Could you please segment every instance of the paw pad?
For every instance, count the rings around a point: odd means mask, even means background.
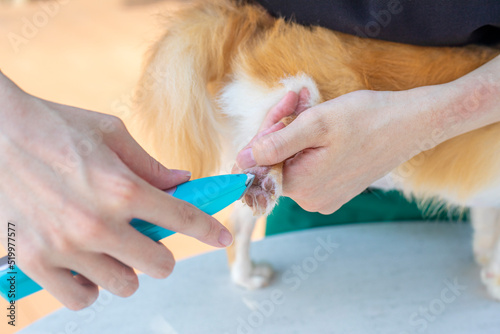
[[[276,204],[277,200],[281,194],[281,183],[280,174],[270,167],[256,167],[244,171],[248,173],[255,175],[255,179],[253,184],[248,190],[243,199],[244,203],[248,205],[253,211],[254,215],[266,215],[270,213]]]

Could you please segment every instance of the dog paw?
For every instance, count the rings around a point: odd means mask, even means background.
[[[495,299],[499,301],[500,301],[500,271],[497,271],[490,268],[483,268],[481,272],[481,277],[482,281],[485,285],[490,295]]]
[[[255,216],[268,215],[273,209],[282,193],[281,180],[281,173],[274,168],[268,167],[256,167],[246,170],[245,173],[255,174],[255,179],[252,185],[246,193],[243,199],[244,203],[248,205],[252,209]]]
[[[231,273],[232,279],[234,283],[244,288],[251,290],[262,288],[270,284],[273,276],[273,270],[271,266],[265,263],[257,264],[252,263],[250,268],[242,268],[241,266],[237,266],[232,268]]]

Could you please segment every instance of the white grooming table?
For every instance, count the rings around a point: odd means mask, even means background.
[[[262,290],[246,291],[233,285],[230,280],[224,251],[218,251],[181,261],[177,265],[172,276],[165,280],[156,280],[143,275],[140,279],[140,288],[131,298],[123,299],[102,291],[96,305],[76,313],[63,308],[19,332],[26,333],[156,333],[160,334],[209,333],[255,333],[290,334],[294,333],[403,334],[422,333],[443,334],[500,333],[500,303],[490,299],[480,281],[478,266],[474,263],[471,248],[471,227],[466,223],[378,223],[350,225],[314,229],[267,238],[252,245],[252,257],[258,261],[265,261],[273,265],[277,273],[272,285]],[[322,246],[329,237],[334,246]],[[299,267],[301,272],[292,272]]]

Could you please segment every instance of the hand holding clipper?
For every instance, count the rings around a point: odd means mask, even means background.
[[[195,180],[176,186],[166,192],[176,198],[181,199],[195,206],[207,214],[212,215],[216,213],[242,197],[245,192],[252,184],[254,177],[253,175],[240,174],[236,175],[225,175]],[[0,294],[7,300],[18,300],[42,289],[43,288],[26,275],[15,265],[11,265],[12,261],[11,262],[8,256],[0,259]],[[133,219],[130,223],[135,229],[155,241],[157,241],[176,233],[174,232],[139,219]],[[78,274],[72,271],[73,276]]]

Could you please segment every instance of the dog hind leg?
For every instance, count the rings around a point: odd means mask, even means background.
[[[471,209],[471,217],[474,230],[473,244],[474,254],[477,262],[483,267],[481,271],[481,277],[483,282],[486,286],[491,296],[496,299],[500,300],[500,208],[492,208],[476,207]]]
[[[252,233],[257,219],[252,213],[251,209],[239,202],[235,204],[231,217],[231,229],[234,236],[234,242],[228,250],[229,260],[231,268],[231,276],[234,283],[248,289],[257,289],[268,285],[272,279],[273,271],[270,265],[263,263],[257,264],[253,262],[250,257],[250,246]]]
[[[499,236],[500,228],[500,211],[498,208],[480,207],[473,207],[471,210],[471,221],[474,229],[473,244],[474,255],[477,263],[482,266],[487,266],[490,262],[494,252],[496,242]]]
[[[256,175],[254,183],[245,196],[244,201],[249,207],[240,202],[236,204],[230,220],[235,241],[228,251],[232,279],[236,284],[249,289],[256,289],[267,285],[272,277],[272,270],[270,266],[265,264],[254,264],[251,260],[249,252],[252,232],[257,218],[255,216],[269,215],[282,191],[281,187],[282,179],[282,164],[270,167],[257,167],[244,171]],[[234,127],[236,129],[233,143],[235,151],[241,149],[257,132],[268,111],[275,105],[290,91],[300,92],[302,88],[307,88],[310,96],[307,107],[319,103],[321,98],[315,82],[308,75],[301,74],[294,77],[286,76],[272,88],[249,79],[246,75],[239,73],[233,82],[226,86],[219,98],[220,106],[224,113],[235,122]]]

